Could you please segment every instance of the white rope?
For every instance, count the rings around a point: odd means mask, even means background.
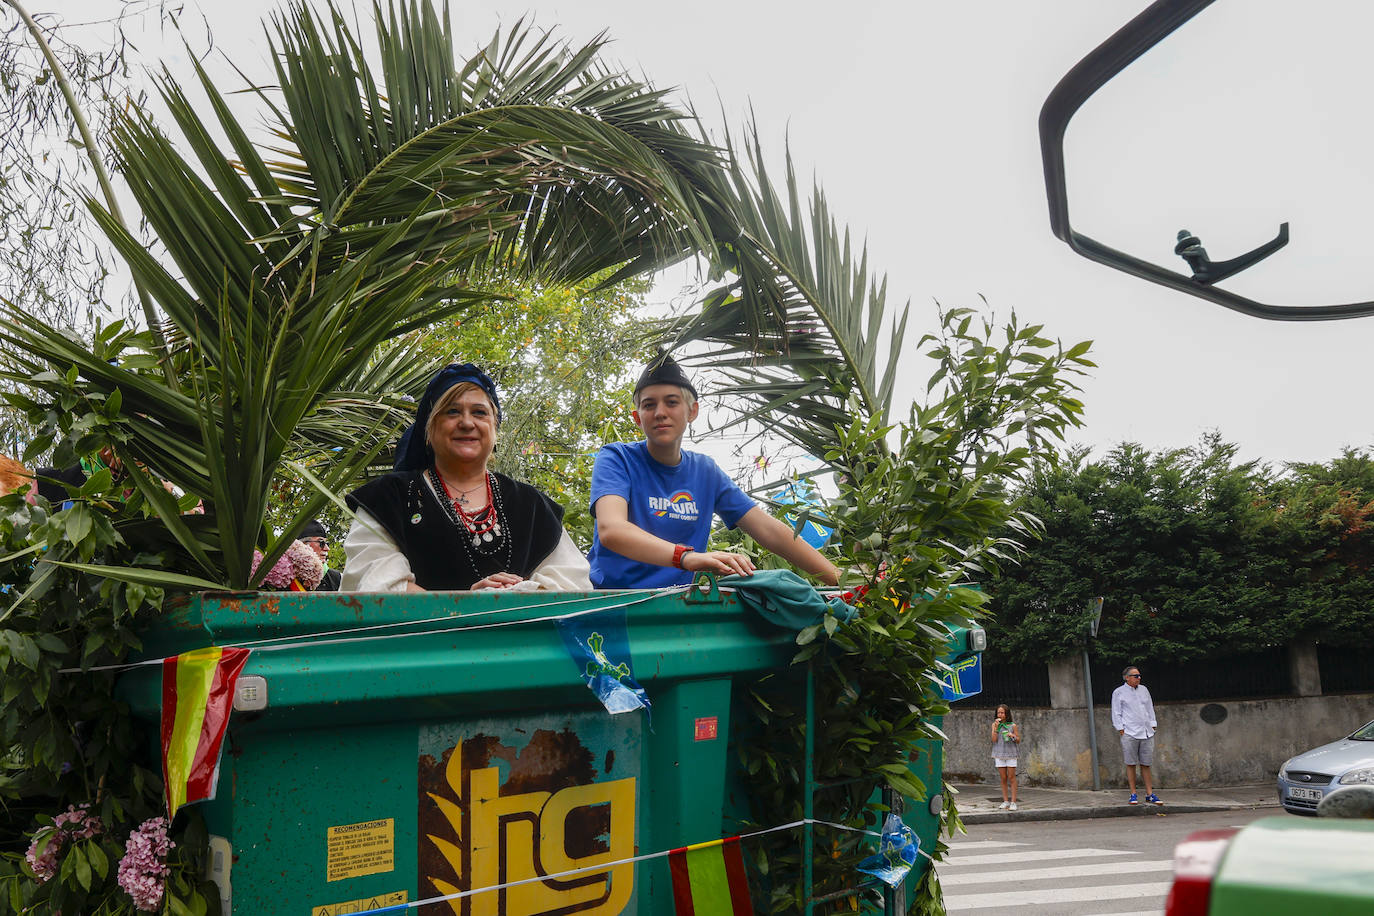
[[[330,644],[322,639],[331,636],[364,633],[379,630],[422,625],[452,620],[467,620],[482,617],[553,606],[574,604],[585,601],[598,601],[605,600],[604,596],[589,594],[578,598],[542,602],[456,615],[450,614],[437,617],[400,621],[312,633],[303,638],[299,634],[224,644],[228,646],[266,650],[271,644],[285,642],[292,646],[307,644],[318,640],[322,644]],[[650,590],[648,594],[624,602],[601,605],[591,610],[612,609],[644,602],[658,596],[671,594],[688,589],[689,585]],[[535,620],[558,619],[558,617],[530,618],[529,623]],[[425,630],[420,633],[440,633],[448,630]],[[562,616],[576,616],[587,611],[570,613]]]
[[[684,591],[691,586],[679,586],[666,589],[653,590],[646,594],[624,601],[602,604],[590,609],[562,614],[483,624],[465,625],[392,634],[346,636],[330,639],[320,637],[341,634],[371,633],[377,630],[406,626],[414,626],[448,620],[462,620],[525,609],[572,603],[579,600],[593,600],[593,596],[567,601],[544,602],[540,604],[478,612],[457,617],[450,616],[356,627],[316,634],[306,637],[279,637],[268,640],[223,644],[229,648],[248,647],[257,652],[282,651],[313,646],[331,645],[442,634],[525,625],[573,618],[643,603],[663,595]],[[62,674],[109,671],[123,671],[145,666],[162,665],[170,656],[129,663],[81,668],[65,668],[58,671]],[[278,642],[283,639],[296,640],[291,642]],[[277,643],[261,645],[257,643]]]
[[[479,894],[503,890],[532,883],[554,881],[591,872],[608,872],[616,867],[664,857],[680,850],[688,850],[690,845],[620,859],[612,862],[582,867],[553,874],[537,876],[415,901],[361,911],[356,916],[374,916],[461,899]],[[815,819],[804,819],[743,834],[728,839],[745,840],[764,835],[797,828],[807,824],[820,825],[871,836],[882,836],[878,832]],[[697,845],[704,846],[719,845],[726,840]],[[933,858],[918,848],[920,852],[933,862]]]

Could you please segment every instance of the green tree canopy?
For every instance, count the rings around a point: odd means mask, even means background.
[[[1086,627],[1085,606],[1092,595],[1106,597],[1095,654],[1118,661],[1144,651],[1156,659],[1181,662],[1210,656],[1239,654],[1304,638],[1354,640],[1366,645],[1374,635],[1374,608],[1367,573],[1371,542],[1366,526],[1373,496],[1368,455],[1350,452],[1328,464],[1292,466],[1283,476],[1258,463],[1237,461],[1236,446],[1211,433],[1194,447],[1156,452],[1126,442],[1095,461],[1085,449],[1072,449],[1059,466],[1037,468],[1020,495],[1023,508],[1044,522],[1044,538],[1028,545],[1018,565],[1004,567],[993,581],[997,622],[992,626],[991,656],[1020,661],[1045,661],[1081,647]]]

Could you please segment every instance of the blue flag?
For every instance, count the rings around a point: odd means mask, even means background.
[[[880,839],[878,853],[861,861],[857,867],[860,872],[876,876],[891,887],[902,881],[915,863],[920,843],[919,839],[897,814],[889,814],[886,819]]]
[[[634,680],[628,640],[628,632],[625,611],[621,608],[561,619],[557,623],[563,642],[584,681],[612,715],[642,709],[649,710],[651,705],[642,687]]]
[[[942,697],[950,702],[955,701],[982,693],[981,672],[981,653],[969,653],[961,656],[949,662],[951,671],[938,670],[938,675],[941,679]]]
[[[787,483],[783,488],[770,495],[770,501],[780,505],[797,505],[808,509],[821,507],[820,496],[811,480],[804,480]],[[823,524],[829,518],[822,512],[817,511],[812,513],[797,535],[810,546],[818,549],[824,546],[833,534],[834,529]],[[801,513],[797,511],[783,511],[782,516],[784,521],[795,529]]]

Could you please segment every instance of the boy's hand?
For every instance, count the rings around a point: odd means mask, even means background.
[[[755,571],[755,565],[747,555],[720,551],[712,551],[708,552],[690,551],[683,556],[681,562],[683,569],[693,572],[703,571],[729,575],[734,574],[749,576]]]

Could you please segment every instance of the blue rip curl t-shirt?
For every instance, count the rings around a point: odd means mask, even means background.
[[[642,529],[674,544],[683,544],[703,552],[707,546],[713,515],[717,515],[731,529],[756,503],[707,456],[684,450],[678,466],[667,466],[651,458],[645,441],[607,444],[598,452],[592,475],[590,500],[593,516],[597,500],[610,494],[626,498],[628,520]],[[689,584],[693,578],[690,571],[633,561],[602,546],[598,529],[588,556],[593,586],[600,588],[650,588]]]

